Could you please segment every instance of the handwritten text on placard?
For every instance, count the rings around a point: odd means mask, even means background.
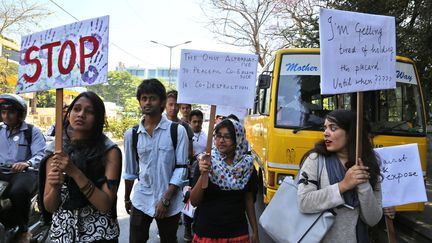
[[[177,85],[179,93],[178,103],[193,103],[217,105],[225,105],[248,108],[252,107],[255,88],[257,64],[258,59],[256,55],[232,53],[214,52],[183,49],[181,55],[181,62],[179,76],[179,81]]]
[[[35,33],[22,37],[21,46],[21,53],[18,79],[16,89],[18,93],[30,92],[60,88],[87,86],[103,83],[107,81],[108,64],[108,52],[109,16],[102,17],[85,20]]]
[[[427,201],[421,165],[417,144],[409,144],[407,145],[403,145],[379,148],[375,150],[379,155],[381,159],[381,164],[380,168],[382,177],[381,188],[382,186],[383,207],[401,205],[410,203]]]
[[[336,10],[320,9],[320,35],[321,57],[321,94],[332,94],[385,89],[395,88],[395,83],[396,79],[395,74],[396,53],[395,34],[395,18],[391,17],[358,13]]]

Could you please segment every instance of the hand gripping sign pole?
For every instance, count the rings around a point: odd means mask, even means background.
[[[364,119],[363,114],[363,96],[364,96],[363,92],[357,92],[357,120],[356,125],[357,123],[356,130],[356,153],[357,165],[359,164],[358,159],[361,158],[362,150],[362,139],[370,139],[368,138],[362,138],[363,120]],[[394,227],[393,223],[393,219],[387,216],[385,216],[385,221],[387,230],[387,234],[389,242],[390,243],[396,243],[396,236]]]

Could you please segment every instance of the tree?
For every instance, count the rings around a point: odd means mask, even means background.
[[[88,90],[93,91],[99,95],[104,98],[105,101],[115,102],[118,106],[124,106],[127,98],[131,97],[135,97],[136,89],[140,82],[140,80],[126,71],[109,71],[108,74],[108,82],[104,84],[101,84],[88,87]]]
[[[4,35],[6,32],[11,33],[16,33],[22,30],[27,30],[32,26],[37,26],[41,19],[45,17],[49,14],[48,10],[38,3],[31,2],[30,0],[1,0],[0,5],[0,35]]]
[[[17,79],[18,73],[18,65],[12,62],[9,62],[6,58],[2,57],[0,57],[0,94],[3,93],[15,93],[15,84]]]
[[[267,59],[272,53],[271,52],[282,46],[276,40],[272,39],[272,35],[266,32],[274,22],[276,14],[275,9],[277,9],[278,1],[270,0],[207,0],[201,7],[209,19],[208,27],[216,36],[221,42],[240,47],[249,47],[254,53],[258,55],[260,65],[263,67]]]
[[[36,96],[37,104],[38,107],[55,107],[56,98],[55,97],[55,93],[54,93],[47,91],[39,91],[41,92],[36,92]]]

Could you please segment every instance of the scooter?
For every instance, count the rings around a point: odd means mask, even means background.
[[[32,193],[31,206],[29,220],[29,231],[32,235],[30,242],[35,243],[41,243],[45,242],[48,236],[51,222],[47,222],[43,219],[37,198],[38,196],[38,190],[37,185]],[[0,243],[12,243],[19,227],[8,224],[8,218],[3,216],[11,209],[12,203],[10,199],[6,197],[5,193],[7,190],[8,182],[0,180]],[[0,164],[0,171],[10,171],[12,166],[9,164]],[[29,167],[25,173],[37,173],[39,170]]]

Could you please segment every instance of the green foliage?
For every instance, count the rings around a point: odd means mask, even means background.
[[[38,107],[55,107],[56,98],[54,93],[46,91],[41,91],[36,93],[37,103]]]
[[[12,83],[16,83],[16,81],[18,74],[18,66],[17,64],[13,62],[9,62],[6,58],[2,57],[0,57],[0,93],[15,93],[15,85]]]
[[[141,113],[138,100],[134,97],[130,97],[125,100],[124,107],[123,115],[129,117],[136,118],[140,117]]]
[[[134,125],[138,124],[139,120],[138,118],[130,117],[124,117],[121,119],[108,119],[108,125],[105,129],[105,133],[106,132],[111,134],[113,138],[118,139],[122,139],[125,131],[129,128],[133,127]]]
[[[104,84],[96,85],[87,87],[89,91],[93,91],[99,95],[104,98],[104,101],[114,102],[120,106],[124,106],[127,99],[131,97],[135,97],[136,93],[136,89],[140,82],[140,80],[126,71],[109,71],[108,74],[108,82]]]

